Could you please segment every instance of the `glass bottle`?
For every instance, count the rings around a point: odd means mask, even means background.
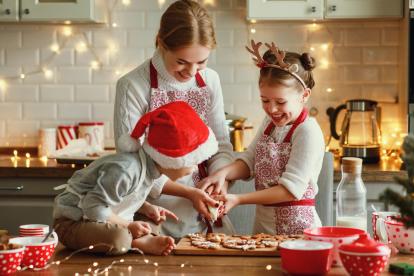
[[[341,170],[342,168],[342,177],[336,192],[336,225],[339,226],[349,227],[361,229],[367,231],[367,219],[366,196],[366,189],[361,177],[362,165],[362,158],[344,157],[342,160]]]

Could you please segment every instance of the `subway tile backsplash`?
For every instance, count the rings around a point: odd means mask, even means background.
[[[116,28],[76,25],[72,26],[75,33],[67,42],[50,64],[45,64],[53,53],[50,48],[53,43],[65,39],[61,33],[62,26],[48,25],[0,25],[0,78],[31,72],[44,65],[54,74],[48,78],[42,73],[27,76],[23,79],[7,80],[7,88],[0,90],[0,146],[36,146],[39,128],[76,123],[80,121],[105,121],[106,145],[113,146],[112,121],[116,79],[150,57],[154,49],[154,42],[161,14],[170,1],[166,1],[161,10],[156,0],[132,1],[128,8],[119,3],[112,12],[112,17],[117,24]],[[251,58],[244,48],[250,39],[276,42],[282,49],[311,52],[320,64],[314,72],[316,83],[309,105],[319,111],[317,117],[326,137],[329,133],[329,123],[325,111],[330,106],[336,106],[351,98],[366,98],[379,100],[383,110],[382,130],[393,129],[398,126],[404,130],[404,109],[397,102],[401,87],[401,78],[405,69],[400,65],[401,55],[401,43],[402,21],[321,21],[314,25],[310,22],[284,22],[270,21],[253,24],[246,21],[246,5],[244,0],[216,0],[214,6],[207,5],[215,23],[218,46],[212,53],[209,63],[221,76],[225,108],[227,112],[248,117],[248,122],[256,128],[246,133],[246,145],[251,140],[264,115],[261,109],[257,85],[258,69],[251,63]],[[97,70],[90,68],[90,62],[95,58],[93,52],[76,50],[83,33],[102,63],[102,67]],[[251,33],[252,27],[257,32]]]

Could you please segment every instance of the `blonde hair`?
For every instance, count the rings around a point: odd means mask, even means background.
[[[199,44],[208,48],[214,49],[216,45],[215,33],[212,21],[206,10],[197,2],[190,0],[179,0],[169,6],[166,11],[162,15],[156,41],[156,47],[161,46],[168,50],[176,50],[182,47],[195,44]]]
[[[300,54],[292,52],[286,52],[284,60],[287,63],[291,64],[295,64],[298,66],[298,70],[296,73],[304,82],[308,88],[312,89],[315,84],[313,77],[312,71],[315,67],[315,59],[307,53]],[[272,86],[278,84],[289,86],[294,82],[298,90],[302,91],[303,88],[299,81],[295,79],[292,75],[285,71],[280,69],[268,66],[267,68],[266,66],[260,69],[259,86],[266,85]],[[278,65],[277,57],[269,50],[264,53],[263,59],[266,63]]]

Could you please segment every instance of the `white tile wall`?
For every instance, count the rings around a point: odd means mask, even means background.
[[[62,124],[73,124],[80,121],[97,120],[105,122],[105,136],[108,145],[113,145],[112,122],[116,79],[152,55],[160,15],[173,0],[168,0],[160,7],[160,0],[131,1],[131,6],[125,7],[119,2],[111,15],[118,24],[117,28],[86,26],[74,26],[75,35],[68,39],[58,55],[49,63],[49,59],[54,53],[49,49],[52,43],[67,40],[61,33],[62,27],[53,25],[2,25],[0,33],[0,79],[36,71],[41,73],[26,76],[24,80],[16,79],[8,80],[6,89],[0,89],[0,145],[37,145],[38,127],[52,127]],[[245,0],[215,0],[215,5],[207,4],[215,24],[218,46],[209,59],[210,66],[220,74],[223,90],[224,105],[227,112],[246,116],[255,129],[246,133],[247,143],[251,140],[264,115],[259,101],[257,82],[258,70],[252,65],[251,58],[243,47],[251,39],[276,41],[281,48],[297,51],[310,51],[319,62],[327,62],[328,68],[322,66],[314,70],[316,83],[309,105],[319,110],[317,118],[326,136],[330,128],[325,111],[329,106],[336,106],[348,99],[362,97],[379,100],[383,108],[383,129],[393,129],[404,121],[403,109],[396,103],[401,87],[399,79],[404,70],[400,65],[402,21],[329,21],[319,23],[315,26],[307,22],[279,22],[273,21],[257,23],[253,26],[245,20],[246,10]],[[88,66],[95,57],[89,52],[78,53],[75,49],[83,31],[104,66],[98,70],[93,70]],[[53,77],[46,79],[39,66],[44,66],[53,71]],[[253,27],[257,31],[253,34],[249,31]],[[327,87],[333,89],[331,93],[326,92]],[[326,44],[326,50],[320,48]]]

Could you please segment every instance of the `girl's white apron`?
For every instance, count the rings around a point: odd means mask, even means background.
[[[170,90],[164,90],[158,87],[158,81],[157,72],[151,61],[150,63],[150,76],[151,86],[150,111],[168,103],[178,101],[182,101],[186,102],[193,107],[203,121],[208,125],[208,114],[211,108],[211,93],[198,71],[195,76],[198,87],[191,88],[191,90],[178,91]],[[170,210],[176,214],[179,218],[178,222],[172,220],[168,220],[161,224],[161,234],[176,237],[181,237],[189,233],[201,232],[205,230],[207,226],[204,222],[200,220],[198,212],[194,209],[191,201],[180,197],[166,195],[162,195],[157,199],[147,199],[153,204],[161,206]],[[175,181],[187,186],[193,186],[201,179],[197,170],[191,175],[181,178]],[[231,233],[235,232],[229,218],[223,217],[223,227],[215,227],[214,230],[218,232]]]
[[[310,227],[316,227],[322,225],[315,209],[314,203],[315,193],[313,188],[309,182],[306,192],[301,200],[286,202],[270,205],[256,205],[256,214],[254,228],[254,233],[289,234],[303,234],[303,230]],[[279,179],[284,171],[288,162],[291,150],[291,137],[297,126],[307,118],[307,112],[305,108],[292,126],[281,144],[277,142],[270,135],[274,128],[272,121],[257,142],[255,156],[255,182],[256,190],[261,190],[266,189],[278,184]]]

